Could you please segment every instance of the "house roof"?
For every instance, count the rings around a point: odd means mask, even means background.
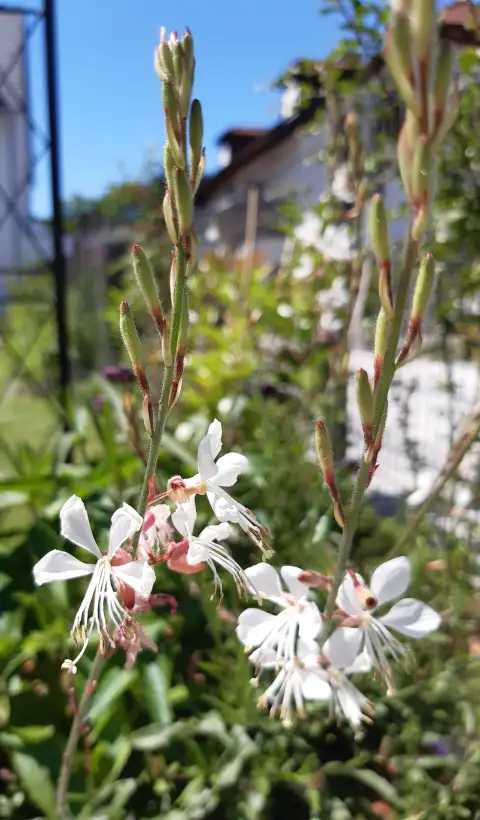
[[[204,178],[198,192],[196,199],[198,205],[205,204],[220,187],[234,177],[240,169],[274,148],[286,139],[300,127],[307,124],[324,105],[324,97],[316,96],[295,117],[282,121],[271,129],[255,128],[235,128],[225,131],[219,138],[218,143],[228,142],[237,136],[250,137],[245,147],[234,154],[230,163],[216,174]],[[448,40],[462,46],[480,45],[480,5],[463,0],[459,0],[444,9],[440,16],[440,38]],[[378,72],[383,67],[383,56],[377,55],[370,62],[366,69],[370,76]],[[354,73],[357,69],[349,63],[342,67],[345,73]]]

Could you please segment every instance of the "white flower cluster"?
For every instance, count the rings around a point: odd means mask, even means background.
[[[260,698],[259,705],[268,706],[271,716],[279,712],[284,723],[291,722],[295,711],[302,717],[306,700],[329,701],[336,715],[344,714],[355,729],[372,714],[371,704],[348,678],[355,673],[375,671],[384,679],[390,692],[395,688],[391,662],[406,656],[407,648],[391,633],[390,628],[409,638],[421,638],[439,627],[441,617],[428,606],[410,597],[399,601],[385,614],[378,613],[384,604],[402,595],[410,583],[410,563],[404,556],[383,564],[374,571],[368,588],[360,574],[349,570],[337,593],[337,628],[329,636],[316,603],[309,598],[308,574],[297,567],[285,566],[280,570],[285,590],[275,569],[264,561],[243,571],[223,543],[231,534],[231,523],[240,526],[266,557],[269,552],[264,539],[268,534],[250,511],[227,492],[248,465],[246,457],[234,452],[218,458],[222,445],[222,427],[216,419],[198,446],[198,473],[188,480],[175,475],[168,483],[166,492],[152,498],[144,520],[126,503],[113,514],[107,551],[102,554],[94,539],[83,502],[74,495],[65,503],[60,513],[62,535],[94,556],[96,563],[84,563],[64,551],[52,550],[36,564],[33,571],[36,584],[90,575],[90,581],[73,623],[72,638],[80,647],[77,657],[65,661],[62,667],[74,674],[94,632],[99,634],[101,652],[120,646],[127,654],[127,664],[131,666],[142,647],[157,648],[143,631],[134,615],[166,602],[172,606],[172,598],[161,593],[151,594],[155,581],[154,564],[165,563],[169,569],[184,574],[196,573],[208,567],[214,576],[214,595],[223,588],[218,568],[232,575],[239,595],[252,595],[258,602],[269,601],[281,610],[276,615],[258,608],[248,608],[239,616],[237,633],[255,669],[252,683],[258,686],[265,672],[274,672],[274,679]],[[208,526],[195,535],[196,495],[206,495],[219,524]],[[138,552],[134,558],[131,540],[139,532]],[[173,527],[182,538],[173,540]],[[169,500],[175,508],[159,502]]]
[[[280,569],[281,577],[288,591],[284,590],[276,570],[268,564],[258,564],[245,571],[251,589],[260,600],[268,600],[281,609],[277,616],[257,608],[246,609],[238,618],[237,635],[244,645],[256,672],[251,684],[257,687],[264,672],[274,670],[274,680],[260,698],[259,705],[268,708],[272,717],[279,712],[284,723],[291,723],[294,710],[303,717],[305,700],[329,701],[335,714],[343,714],[355,730],[373,714],[372,705],[348,678],[355,673],[374,671],[386,682],[389,693],[395,689],[391,660],[399,660],[407,654],[408,648],[391,633],[390,628],[410,638],[422,638],[440,626],[440,616],[430,607],[416,599],[406,598],[399,601],[384,615],[377,615],[378,608],[405,593],[410,581],[410,562],[402,556],[386,562],[373,572],[369,588],[358,573],[348,572],[338,591],[337,602],[341,624],[330,637],[322,641],[323,621],[317,605],[309,599],[309,587],[302,582],[303,571],[297,567],[285,566]]]

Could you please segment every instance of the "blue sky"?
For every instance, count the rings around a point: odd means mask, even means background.
[[[57,32],[60,85],[63,194],[67,198],[75,194],[98,196],[112,183],[138,176],[150,151],[160,157],[163,144],[163,129],[159,82],[152,68],[152,56],[161,25],[181,31],[188,25],[195,38],[197,61],[195,92],[203,104],[208,168],[214,171],[217,153],[215,142],[221,132],[232,126],[271,125],[279,115],[279,95],[266,87],[295,58],[322,56],[334,45],[337,35],[334,21],[318,15],[321,0],[134,0],[57,0]],[[34,211],[44,214],[48,209],[48,189],[40,174],[32,203]],[[32,84],[37,108],[41,95],[41,71],[36,71]],[[32,58],[32,68],[36,68],[37,50]]]

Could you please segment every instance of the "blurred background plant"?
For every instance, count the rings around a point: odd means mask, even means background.
[[[78,818],[197,820],[282,820],[288,818],[452,820],[479,817],[480,603],[477,590],[478,473],[468,472],[459,485],[469,493],[465,518],[459,517],[455,483],[450,483],[407,547],[414,571],[413,593],[444,614],[445,627],[422,648],[420,644],[393,697],[387,699],[370,683],[377,716],[361,741],[329,718],[327,709],[311,709],[307,720],[289,731],[257,711],[243,651],[234,634],[239,602],[229,585],[220,609],[210,601],[210,582],[200,574],[193,581],[157,568],[158,588],[177,598],[178,614],[160,610],[145,617],[148,635],[159,644],[158,656],[144,650],[133,669],[124,669],[124,658],[117,652],[96,689],[71,784],[71,802]],[[169,245],[161,216],[162,184],[151,167],[140,182],[117,186],[99,203],[72,202],[69,230],[83,249],[108,225],[112,238],[101,260],[79,253],[78,269],[71,274],[70,303],[75,389],[66,431],[62,431],[49,380],[55,356],[55,329],[49,308],[10,303],[2,317],[2,336],[17,353],[14,359],[1,349],[2,420],[0,464],[0,818],[55,818],[54,787],[75,703],[68,679],[59,673],[74,604],[81,597],[82,581],[34,590],[30,567],[50,549],[61,546],[57,512],[70,493],[83,497],[97,538],[104,539],[112,512],[122,500],[136,503],[147,443],[138,420],[141,409],[125,369],[117,329],[118,303],[133,296],[133,280],[124,253],[132,239],[143,243],[155,267],[161,288],[168,288]],[[158,472],[159,483],[195,467],[197,442],[214,416],[222,419],[225,445],[249,456],[252,471],[238,482],[242,500],[271,530],[278,561],[327,572],[333,567],[340,536],[315,459],[312,429],[317,416],[332,413],[331,385],[350,316],[348,301],[333,305],[334,330],[326,334],[321,315],[333,307],[318,297],[342,277],[351,286],[352,259],[332,261],[314,242],[296,237],[303,211],[293,202],[280,216],[286,237],[295,237],[289,256],[276,271],[258,253],[244,257],[218,249],[205,253],[191,284],[191,348],[182,392],[164,439]],[[478,323],[471,305],[478,291],[480,227],[478,161],[479,57],[472,48],[459,57],[464,82],[458,122],[449,137],[439,177],[437,231],[430,244],[441,265],[436,312],[442,330],[427,352],[449,361],[465,358],[477,363]],[[353,562],[366,573],[394,547],[405,531],[408,508],[402,493],[387,512],[375,499],[365,507],[354,543]],[[355,2],[344,4],[345,37],[331,58],[332,72],[348,53],[369,61],[379,55],[379,27],[386,21],[383,7]],[[390,143],[386,134],[371,150],[366,173],[370,194],[378,187]],[[417,466],[423,455],[409,439],[411,406],[404,397],[398,425],[404,432],[403,446]],[[372,338],[376,287],[367,280],[363,325],[367,338]],[[340,483],[347,492],[353,467],[347,447],[341,454]],[[334,221],[332,195],[316,209],[324,231]],[[339,392],[349,436],[347,372],[343,367]],[[232,545],[241,565],[257,560],[247,546]],[[132,300],[147,345],[149,325],[139,302]],[[50,299],[48,281],[32,274],[32,285]],[[306,254],[312,262],[311,275],[297,276]],[[157,359],[152,339],[149,365],[155,382]],[[20,360],[34,376],[35,386],[19,370]],[[458,428],[452,413],[452,441]]]

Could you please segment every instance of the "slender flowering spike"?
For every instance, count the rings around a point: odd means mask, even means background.
[[[308,587],[299,581],[302,571],[299,567],[287,566],[281,567],[280,574],[269,564],[261,563],[245,569],[249,591],[261,601],[268,600],[281,609],[280,614],[274,615],[257,608],[248,608],[240,614],[236,631],[239,639],[244,645],[249,655],[256,648],[255,662],[260,665],[268,661],[270,653],[274,651],[274,663],[279,666],[295,662],[297,634],[300,639],[309,642],[313,641],[320,632],[322,621],[320,613],[315,603],[308,600]],[[288,590],[284,590],[280,580],[280,575]]]
[[[106,651],[107,645],[115,646],[111,630],[122,626],[128,616],[115,590],[121,585],[126,585],[143,596],[149,596],[155,580],[155,572],[145,561],[132,561],[120,547],[142,526],[142,518],[127,503],[113,514],[107,554],[102,554],[93,538],[86,510],[80,498],[73,496],[64,505],[60,513],[62,535],[76,545],[90,552],[96,559],[96,563],[85,564],[66,552],[53,550],[46,554],[35,566],[33,570],[36,585],[90,575],[92,576],[85,595],[73,623],[72,636],[76,644],[83,643],[80,652],[74,660],[66,660],[62,667],[74,674],[79,660],[83,656],[94,629],[99,634],[102,651]]]
[[[387,343],[388,321],[387,315],[381,307],[377,319],[375,333],[374,358],[374,387],[378,382],[382,372],[384,359]]]
[[[218,590],[220,594],[219,606],[223,597],[223,589],[221,580],[216,569],[216,565],[224,569],[233,577],[239,597],[247,594],[247,579],[242,569],[232,557],[227,549],[219,543],[231,536],[232,530],[229,524],[225,522],[217,525],[209,526],[202,530],[198,536],[193,535],[196,517],[195,504],[179,507],[172,515],[172,522],[176,529],[186,540],[186,559],[187,565],[194,567],[207,565],[212,572],[214,579],[214,588],[211,599],[215,597]]]
[[[215,515],[219,521],[238,524],[261,550],[264,558],[274,553],[266,544],[264,537],[269,535],[268,531],[257,521],[252,512],[233,498],[224,488],[233,486],[236,482],[239,474],[248,468],[248,461],[246,457],[234,452],[226,454],[215,461],[222,447],[222,425],[216,418],[208,429],[208,433],[200,441],[197,454],[198,474],[190,479],[179,479],[181,483],[177,490],[174,486],[169,488],[169,498],[177,504],[194,503],[194,496],[198,494],[206,494]]]
[[[356,376],[356,392],[357,404],[361,421],[366,446],[370,443],[372,437],[373,415],[373,395],[367,372],[363,369],[358,369]]]
[[[165,323],[161,304],[153,269],[145,253],[140,245],[134,244],[131,249],[131,253],[135,275],[140,289],[159,333],[162,336]]]
[[[357,573],[348,572],[338,591],[337,604],[346,615],[345,626],[356,626],[357,651],[364,649],[373,666],[386,681],[389,691],[394,691],[394,683],[393,674],[387,651],[396,659],[404,657],[407,653],[407,647],[396,639],[388,629],[391,628],[410,638],[419,639],[438,629],[441,622],[440,616],[430,607],[416,599],[406,598],[397,602],[385,616],[373,617],[378,607],[402,595],[410,584],[410,562],[406,557],[400,556],[379,566],[372,575],[369,588]]]

